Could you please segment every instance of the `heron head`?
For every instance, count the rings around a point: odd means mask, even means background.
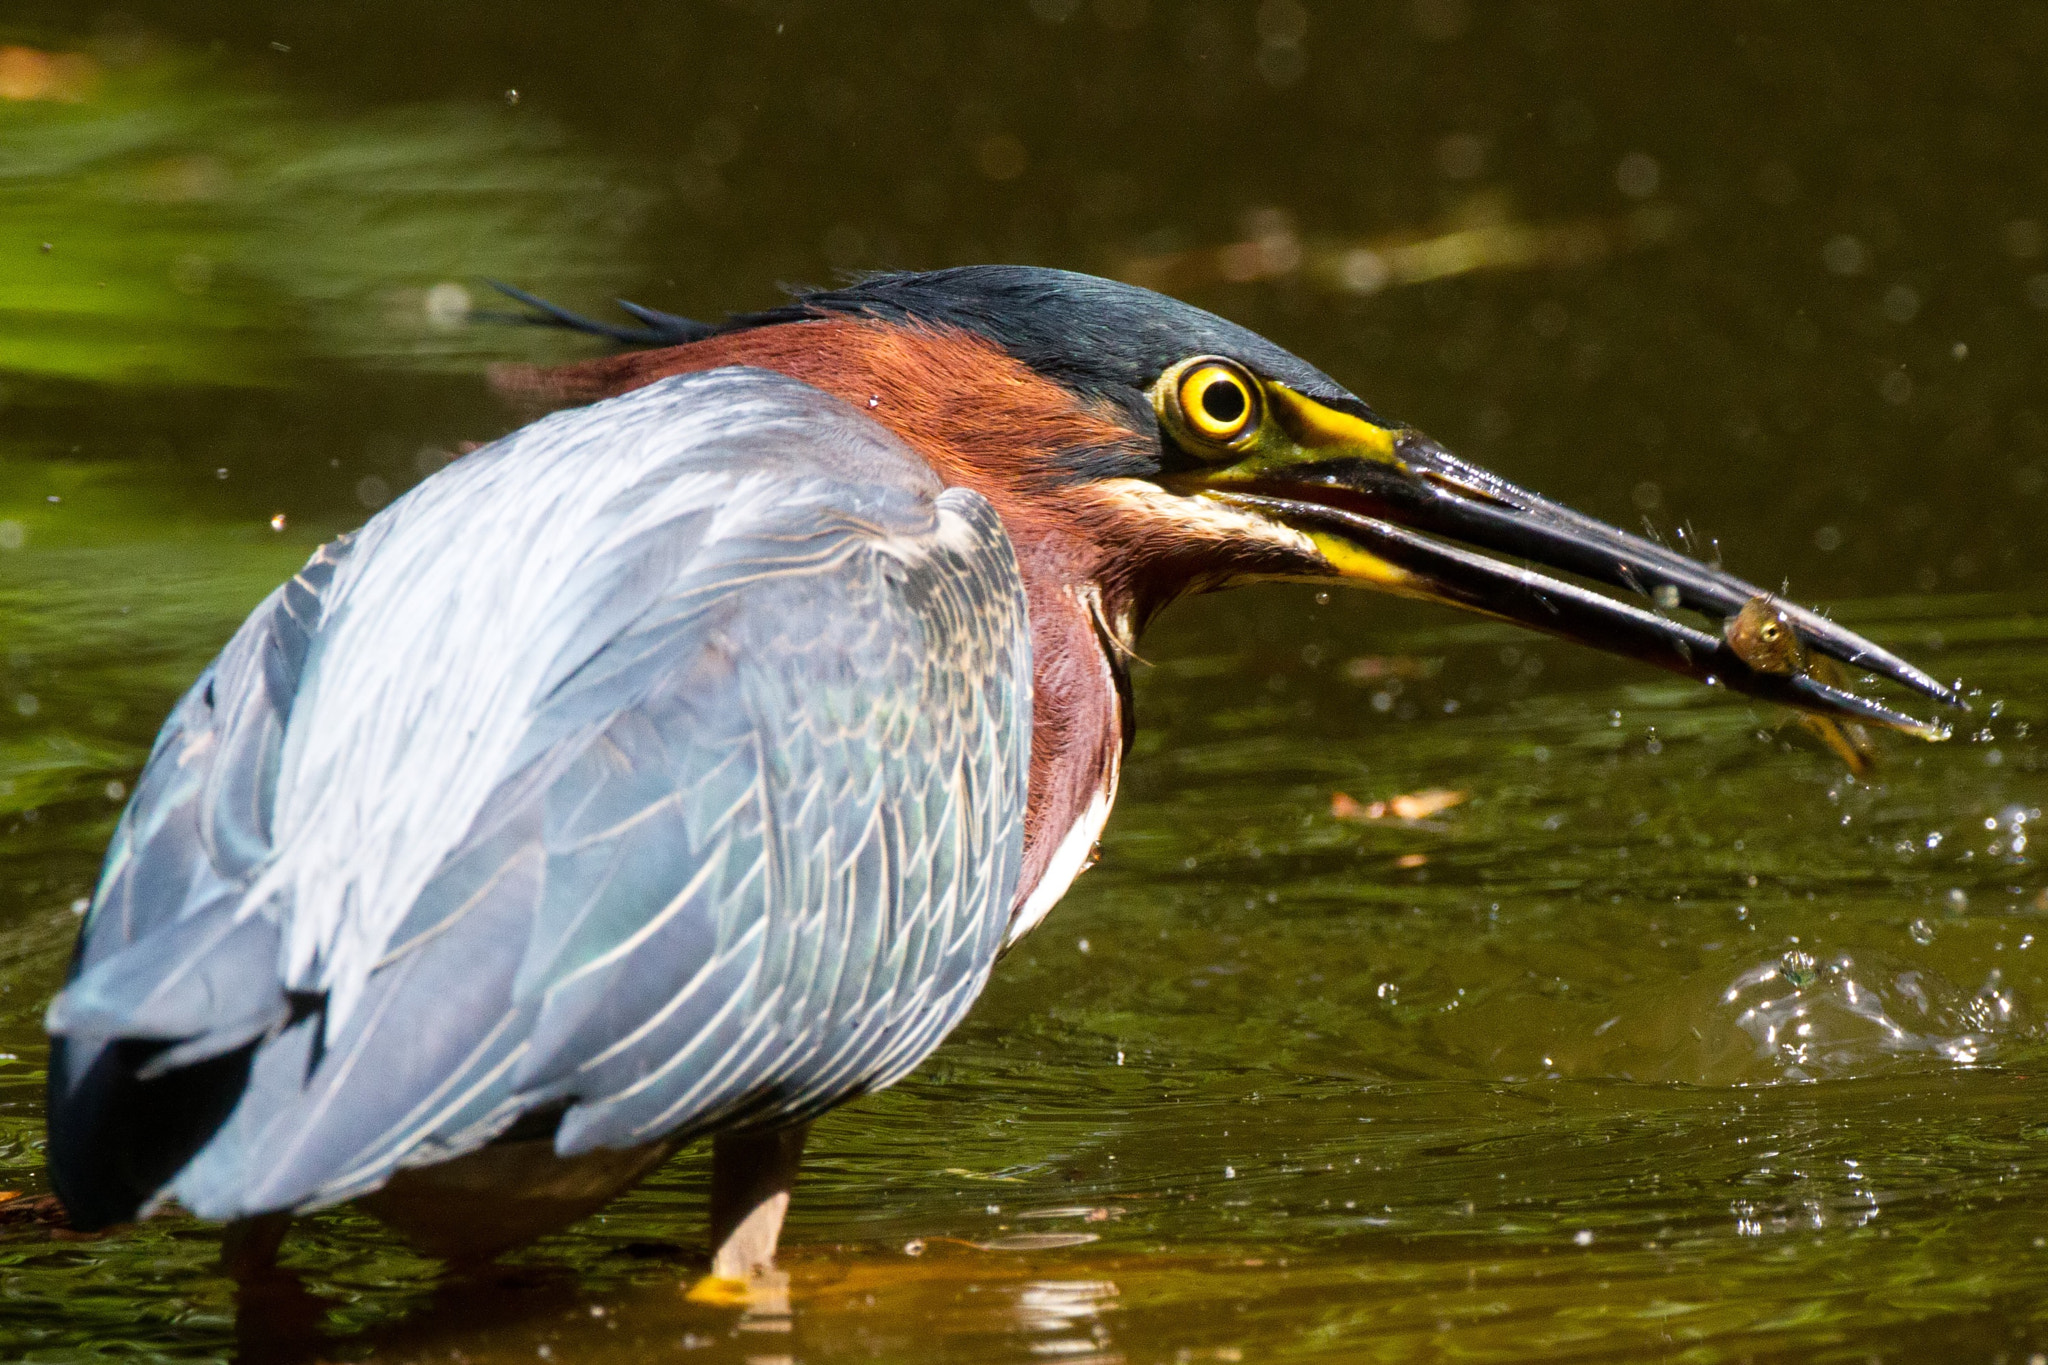
[[[1743,610],[1768,595],[1734,575],[1545,499],[1454,455],[1415,429],[1386,418],[1319,369],[1248,329],[1150,290],[1071,272],[1029,267],[987,266],[876,276],[713,328],[637,309],[649,330],[626,339],[679,346],[579,367],[593,396],[683,368],[750,362],[789,372],[864,407],[927,456],[945,478],[989,494],[1021,545],[1054,544],[1064,570],[1094,583],[1127,633],[1176,596],[1265,579],[1354,585],[1460,607],[1812,712],[1938,738],[1947,731],[1842,686],[1822,667],[1786,668],[1744,647]],[[1831,658],[1948,704],[1956,693],[1893,653],[1812,611],[1771,598],[1773,612],[1805,658]]]

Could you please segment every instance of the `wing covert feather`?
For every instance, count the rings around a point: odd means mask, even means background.
[[[265,916],[287,940],[330,947],[280,953],[271,993],[353,981],[319,1013],[272,1023],[239,1106],[169,1188],[190,1209],[215,1218],[333,1203],[374,1188],[399,1167],[444,1159],[487,1141],[526,1113],[560,1111],[555,1145],[565,1155],[736,1125],[786,1122],[895,1081],[944,1037],[979,992],[998,951],[1020,874],[1030,712],[1029,629],[1012,549],[992,509],[977,494],[942,488],[920,461],[862,413],[793,381],[751,370],[679,377],[534,426],[445,470],[358,534],[353,559],[267,602],[272,634],[242,670],[275,721],[201,792],[177,786],[199,840],[224,913]],[[490,650],[529,651],[531,685],[518,731],[496,741],[500,771],[402,906],[375,899],[395,884],[380,866],[303,904],[278,868],[304,835],[264,787],[345,777],[352,750],[328,733],[317,765],[296,730],[312,717],[359,714],[384,737],[394,715],[426,714],[431,687],[500,696],[445,670],[497,668]],[[354,655],[376,611],[463,628],[446,606],[403,599],[438,589],[377,568],[388,554],[423,563],[436,507],[460,508],[468,562],[521,553],[535,520],[498,503],[615,475],[601,461],[641,460],[608,495],[557,505],[546,534],[582,544],[519,618],[497,622],[476,660],[442,647],[437,677],[376,670]],[[475,743],[432,752],[430,735],[398,753],[414,786],[483,751]],[[325,691],[337,677],[384,690],[343,713]],[[475,460],[464,489],[434,488]],[[295,915],[364,915],[354,926]],[[102,902],[122,876],[111,857]],[[320,854],[347,872],[346,848]]]

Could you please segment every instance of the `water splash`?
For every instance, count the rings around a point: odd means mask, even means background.
[[[1794,950],[1741,971],[1724,991],[1721,1002],[1736,1013],[1734,1023],[1755,1041],[1759,1058],[1777,1062],[1787,1080],[1811,1080],[1860,1074],[1887,1057],[1917,1055],[1971,1066],[1987,1060],[1999,1047],[2035,1032],[2017,997],[1995,967],[1975,991],[1964,990],[1929,968],[1905,963],[1878,952],[1839,955],[1823,963],[1806,950]]]

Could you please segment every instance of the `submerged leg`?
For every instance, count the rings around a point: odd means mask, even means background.
[[[272,1213],[231,1222],[224,1230],[221,1245],[220,1264],[222,1272],[239,1283],[245,1283],[277,1273],[276,1257],[293,1220],[290,1213]]]
[[[239,1357],[247,1365],[268,1365],[272,1362],[295,1362],[317,1356],[322,1339],[316,1329],[330,1305],[307,1290],[297,1273],[278,1267],[276,1256],[293,1222],[291,1214],[275,1213],[229,1223],[223,1234],[220,1267],[236,1284],[236,1335]]]
[[[800,1124],[774,1131],[722,1134],[714,1138],[710,1219],[713,1253],[712,1276],[743,1281],[772,1268],[777,1243],[801,1160],[808,1124]]]

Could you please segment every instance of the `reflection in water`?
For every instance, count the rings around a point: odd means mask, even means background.
[[[616,282],[650,198],[623,169],[579,151],[543,116],[514,108],[453,104],[400,106],[343,117],[294,103],[243,78],[228,64],[139,40],[113,48],[110,58],[0,46],[0,240],[15,244],[0,284],[0,372],[114,383],[274,384],[285,379],[280,337],[295,333],[314,354],[412,366],[472,365],[486,357],[530,354],[537,341],[516,329],[467,326],[472,281],[497,275],[563,294]]]
[[[1111,1335],[1101,1317],[1114,1307],[1118,1291],[1116,1284],[1103,1280],[1049,1280],[1030,1281],[1017,1291],[1014,1312],[1017,1329],[1029,1338],[1028,1348],[1033,1355],[1050,1357],[1071,1362],[1104,1365],[1124,1360],[1122,1356],[1105,1350]]]
[[[1508,202],[1496,193],[1467,198],[1441,231],[1410,231],[1351,240],[1302,236],[1284,210],[1266,207],[1247,214],[1242,239],[1221,246],[1127,257],[1114,268],[1120,278],[1169,293],[1200,291],[1221,284],[1297,282],[1319,291],[1363,295],[1481,272],[1584,268],[1616,255],[1668,244],[1679,237],[1684,218],[1668,204],[1642,205],[1624,217],[1540,223],[1514,221]]]

